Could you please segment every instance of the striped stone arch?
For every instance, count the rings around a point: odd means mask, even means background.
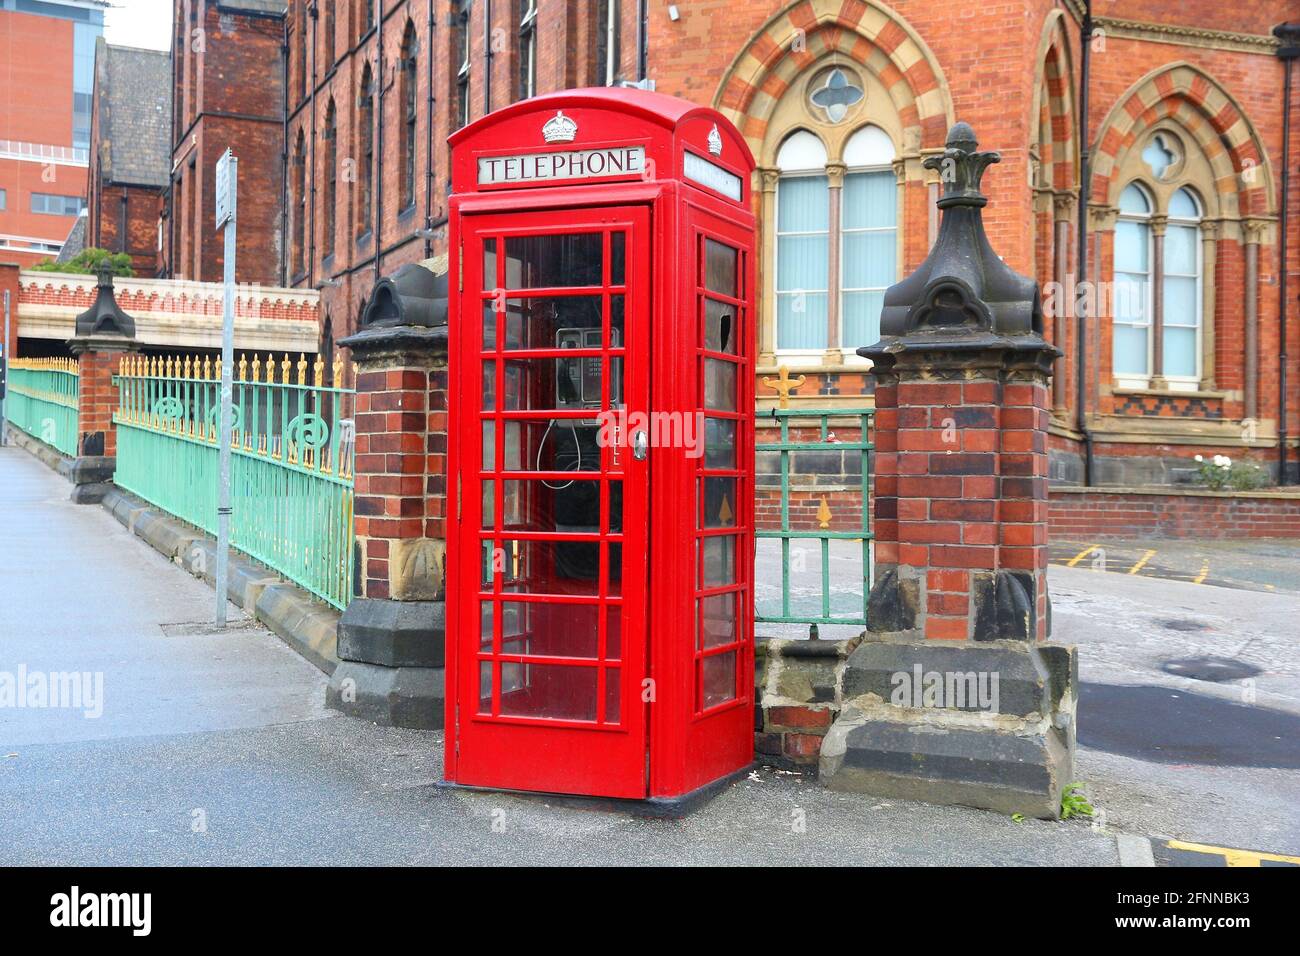
[[[876,0],[798,0],[771,17],[734,59],[723,76],[714,99],[714,106],[728,117],[746,137],[755,155],[760,155],[768,120],[784,93],[804,71],[836,51],[873,72],[888,91],[903,125],[903,152],[942,146],[948,129],[954,121],[951,96],[937,59],[912,27],[898,13]]]
[[[1182,127],[1202,151],[1212,168],[1220,215],[1226,218],[1268,215],[1276,211],[1272,177],[1258,133],[1234,99],[1212,77],[1191,63],[1179,62],[1160,67],[1139,81],[1113,105],[1097,133],[1092,172],[1091,195],[1116,207],[1122,183],[1119,174],[1125,156],[1148,128],[1167,119]]]
[[[1069,41],[1064,27],[1065,15],[1062,10],[1052,10],[1045,20],[1036,59],[1037,71],[1034,86],[1030,144],[1050,143],[1050,154],[1039,154],[1039,162],[1049,170],[1045,185],[1057,190],[1069,190],[1075,187],[1077,178],[1076,115],[1074,104],[1073,69]]]

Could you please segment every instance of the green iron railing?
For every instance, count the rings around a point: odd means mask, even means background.
[[[6,414],[11,424],[68,456],[76,456],[79,428],[79,397],[80,381],[78,360],[69,358],[18,358],[10,361]]]
[[[869,436],[875,408],[860,408],[779,408],[757,413],[760,429],[766,422],[779,427],[779,441],[755,443],[760,456],[767,452],[779,454],[780,528],[756,530],[756,537],[780,540],[781,564],[781,613],[765,613],[756,607],[755,623],[865,626],[870,585],[870,453],[874,446]],[[823,477],[826,469],[813,468],[801,473],[793,467],[793,459],[800,454],[819,455],[840,454],[847,472],[849,456],[858,457],[858,466],[849,476],[857,481],[860,500],[853,513],[861,518],[845,527],[844,519],[832,513],[826,494],[815,483],[796,489],[802,500],[801,514],[792,518],[792,474],[810,474]],[[791,577],[791,542],[799,539],[819,542],[821,565],[821,613],[802,613],[793,607]],[[861,543],[861,574],[852,580],[831,576],[831,541]],[[860,601],[860,612],[848,613],[833,609],[832,594],[840,596],[839,605],[849,596]],[[832,419],[840,423],[840,433],[858,432],[856,440],[845,440],[832,431]],[[806,512],[814,501],[818,506],[814,516]]]
[[[233,411],[230,532],[232,546],[281,574],[337,608],[344,608],[352,595],[353,539],[353,445],[351,429],[354,391],[323,385],[324,362],[316,358],[308,385],[308,363],[304,356],[295,364],[287,357],[277,366],[273,358],[243,357],[233,375]],[[125,358],[115,380],[118,391],[116,484],[204,531],[216,533],[217,504],[220,360],[135,357]],[[342,361],[335,360],[333,382],[341,381]]]

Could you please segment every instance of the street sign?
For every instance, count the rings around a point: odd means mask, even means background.
[[[215,197],[216,219],[215,228],[219,230],[228,222],[233,222],[236,218],[237,184],[237,161],[229,148],[219,157],[216,166],[216,193]]]
[[[228,147],[216,163],[216,228],[224,231],[222,361],[220,389],[219,476],[217,518],[216,625],[224,627],[226,623],[228,550],[229,546],[232,397],[234,297],[237,220],[237,160]]]

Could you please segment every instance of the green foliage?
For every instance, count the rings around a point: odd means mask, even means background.
[[[1072,783],[1066,787],[1062,794],[1061,803],[1061,819],[1066,820],[1076,816],[1087,817],[1094,817],[1095,809],[1082,792],[1080,783]]]
[[[36,271],[97,275],[101,264],[106,261],[110,264],[114,276],[127,278],[135,276],[128,253],[112,253],[107,250],[88,246],[70,260],[63,263],[57,263],[53,259],[47,260],[32,267]]]
[[[1221,490],[1228,489],[1242,491],[1257,489],[1266,485],[1269,480],[1267,472],[1259,466],[1250,462],[1234,462],[1226,455],[1216,455],[1208,460],[1197,454],[1198,476],[1201,483],[1212,490]]]
[[[1019,824],[1024,822],[1025,818],[1023,814],[1019,813],[1015,813],[1011,815],[1011,820],[1015,823]]]

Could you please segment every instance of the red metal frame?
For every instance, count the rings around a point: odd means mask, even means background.
[[[716,112],[642,90],[578,90],[524,101],[485,118],[452,136],[450,372],[446,779],[466,785],[615,797],[674,798],[688,793],[753,762],[753,541],[755,301],[754,218],[750,210],[752,159],[740,135]],[[599,531],[505,530],[506,421],[552,428],[592,415],[587,411],[551,408],[536,386],[512,397],[532,410],[507,409],[506,358],[541,362],[575,358],[602,361],[601,396],[608,407],[612,361],[621,357],[626,412],[669,413],[681,424],[701,413],[718,428],[735,427],[734,460],[717,461],[682,447],[653,447],[646,462],[635,461],[630,448],[600,448],[600,470],[528,472],[520,474],[559,485],[573,479],[601,479]],[[534,347],[504,351],[506,312],[489,322],[499,348],[483,341],[482,304],[500,300],[506,274],[506,237],[584,233],[600,234],[603,268],[599,286],[509,289],[507,300],[600,295],[604,324],[600,348]],[[543,582],[544,593],[509,597],[537,621],[599,605],[594,657],[537,657],[507,649],[502,594],[522,550],[500,547],[508,540],[527,544],[526,573]],[[477,185],[477,158],[632,145],[643,147],[647,170],[633,179]],[[595,710],[576,719],[509,716],[502,697],[562,712],[569,702],[543,674],[544,664],[596,671]],[[599,548],[600,572],[594,596],[554,574],[557,542]],[[684,176],[682,156],[688,150],[739,180],[740,203]],[[703,541],[734,541],[733,580],[705,585],[702,568]],[[735,253],[735,286],[729,291],[706,287],[706,239]],[[734,365],[733,407],[705,409],[704,371]],[[540,127],[559,110],[579,125],[574,141],[544,146]],[[611,244],[619,231],[627,235],[625,284],[611,282]],[[479,480],[494,479],[493,530],[482,530]],[[487,592],[480,591],[484,540],[510,570],[495,569]],[[622,647],[616,670],[604,664],[612,612],[619,621]],[[623,341],[612,343],[609,331],[610,302],[624,295]],[[719,615],[703,618],[704,599],[734,599],[734,626]],[[617,673],[622,703],[617,722],[606,720],[606,684]],[[610,533],[612,480],[622,480],[622,531]],[[480,594],[496,607],[488,645],[481,641]],[[613,544],[623,545],[619,595],[610,596]],[[484,411],[484,362],[495,368],[495,407]],[[496,241],[496,277],[483,281],[484,242]],[[716,339],[723,347],[707,347],[703,315],[705,301],[711,299]],[[480,664],[494,667],[490,704],[480,702]],[[492,470],[483,470],[484,421],[493,436]],[[516,645],[542,646],[531,625],[521,625]],[[522,303],[513,322],[521,329],[536,313]],[[716,701],[702,698],[706,668]],[[713,524],[705,529],[706,483]],[[545,485],[532,484],[538,501],[548,497]],[[553,623],[551,636],[571,632]]]

